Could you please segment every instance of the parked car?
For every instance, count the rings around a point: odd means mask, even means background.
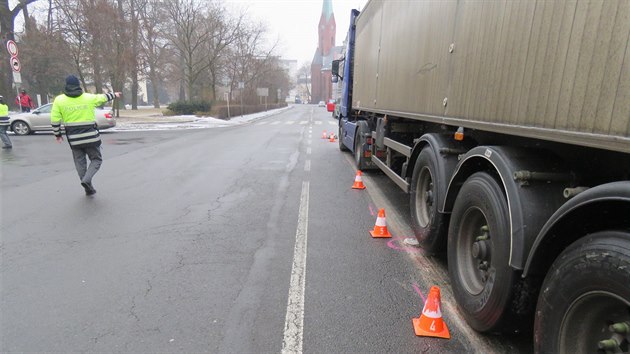
[[[334,112],[336,103],[335,104],[335,100],[331,99],[329,99],[326,105],[328,113],[329,112]]]
[[[325,105],[326,105],[324,101],[319,101],[318,106],[319,107],[325,107]]]
[[[10,130],[14,132],[17,135],[27,135],[39,131],[52,131],[51,121],[50,120],[52,104],[45,104],[27,113],[19,113],[11,115],[9,117]],[[98,129],[101,130],[107,129],[116,126],[116,121],[112,114],[111,110],[107,108],[97,108],[95,116]]]

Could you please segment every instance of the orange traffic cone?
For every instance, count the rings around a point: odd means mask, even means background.
[[[354,183],[352,187],[352,189],[364,189],[366,188],[362,180],[362,173],[359,169],[356,174]]]
[[[332,133],[331,132],[329,141],[331,142],[335,142],[335,135],[336,134]]]
[[[380,209],[378,213],[378,217],[377,217],[374,229],[370,232],[373,238],[392,238],[391,234],[387,230],[385,213],[384,209]]]
[[[328,135],[326,131],[324,130],[322,135],[322,139],[327,139],[328,137]]]
[[[420,318],[412,318],[415,334],[418,336],[426,336],[450,339],[450,334],[446,324],[443,321],[441,311],[440,289],[436,286],[432,286],[427,299],[424,305]]]

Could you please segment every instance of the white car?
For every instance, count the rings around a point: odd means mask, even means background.
[[[38,131],[52,131],[51,121],[50,120],[52,104],[45,104],[29,112],[19,113],[11,115],[9,117],[10,130],[14,132],[17,135],[28,135]],[[97,108],[95,114],[96,121],[98,130],[103,130],[116,126],[116,121],[112,114],[111,110]]]
[[[319,107],[325,107],[326,105],[327,104],[323,101],[319,101],[318,106]]]

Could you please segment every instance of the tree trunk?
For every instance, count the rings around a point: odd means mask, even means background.
[[[159,93],[159,89],[157,84],[159,79],[156,70],[155,65],[150,65],[149,70],[150,70],[150,74],[149,74],[151,82],[153,97],[153,104],[154,108],[160,108]]]
[[[139,55],[138,50],[138,14],[135,1],[131,1],[132,34],[132,44],[131,67],[131,76],[132,81],[131,94],[131,100],[132,110],[138,110],[138,61],[137,59]]]

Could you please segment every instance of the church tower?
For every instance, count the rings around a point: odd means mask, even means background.
[[[332,0],[323,0],[322,12],[318,26],[318,45],[311,66],[311,102],[327,101],[331,97],[332,93],[331,72],[331,68],[335,46],[336,24],[332,7]]]

